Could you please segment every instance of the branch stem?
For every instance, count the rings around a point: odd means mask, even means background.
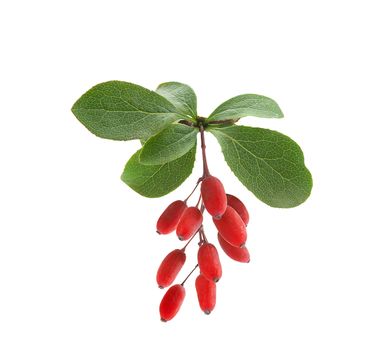
[[[201,138],[202,160],[203,158],[203,174],[202,179],[203,179],[208,176],[210,176],[210,174],[207,162],[206,152],[206,148],[204,132],[204,127],[201,122],[199,126],[199,127]]]

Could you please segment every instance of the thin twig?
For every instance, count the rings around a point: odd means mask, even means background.
[[[208,167],[206,155],[206,148],[204,132],[204,128],[202,124],[200,124],[199,127],[201,138],[202,160],[203,158],[203,174],[202,178],[204,178],[210,175],[210,173]]]

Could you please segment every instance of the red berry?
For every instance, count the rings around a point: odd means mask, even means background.
[[[157,225],[157,232],[160,234],[168,234],[175,230],[181,217],[187,206],[184,201],[178,200],[169,205],[161,215],[158,220]]]
[[[212,216],[216,218],[220,218],[224,213],[226,209],[227,203],[227,199],[223,185],[221,181],[217,178],[213,176],[208,176],[202,181],[201,188],[201,193],[203,202],[206,209]]]
[[[203,216],[200,210],[196,207],[188,207],[184,212],[178,224],[176,231],[177,235],[180,240],[187,240],[191,237],[197,232],[201,225],[203,220]]]
[[[186,255],[183,250],[175,249],[166,256],[160,265],[158,269],[156,278],[159,287],[162,288],[167,287],[172,284],[179,272],[183,266],[186,260]]]
[[[250,262],[250,256],[249,252],[246,247],[237,247],[233,246],[230,244],[218,233],[218,239],[221,247],[226,254],[227,255],[232,259],[237,261],[246,263]]]
[[[244,221],[245,225],[247,225],[249,221],[249,214],[244,204],[241,200],[234,196],[230,194],[227,194],[227,205],[228,205],[237,211],[243,221]]]
[[[223,216],[219,220],[213,219],[214,223],[218,230],[221,236],[230,244],[237,247],[241,247],[245,244],[247,237],[246,227],[244,222],[235,210],[232,207],[228,206]]]
[[[195,284],[199,303],[201,310],[206,314],[210,314],[213,309],[214,309],[216,302],[216,283],[206,278],[201,274],[196,279]]]
[[[200,270],[201,274],[208,279],[215,282],[218,282],[222,275],[222,269],[217,249],[214,245],[209,243],[205,243],[199,248],[198,253],[198,263]]]
[[[161,321],[165,322],[171,320],[178,312],[184,300],[185,296],[185,289],[181,284],[177,284],[169,288],[165,294],[160,304],[159,309],[160,313]]]

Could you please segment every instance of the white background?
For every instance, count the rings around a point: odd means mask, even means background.
[[[227,348],[266,349],[371,349],[370,224],[370,61],[370,12],[367,1],[114,1],[36,1],[3,1],[0,6],[1,63],[0,68],[0,145],[1,163],[0,178],[0,349],[158,349]],[[245,201],[251,215],[248,246],[253,260],[248,266],[236,263],[221,255],[225,275],[218,284],[217,308],[209,317],[199,311],[192,278],[187,283],[187,297],[180,312],[174,320],[165,324],[159,321],[158,306],[164,292],[156,287],[155,274],[162,257],[180,244],[174,236],[160,237],[155,233],[155,222],[162,211],[173,199],[184,198],[202,171],[199,156],[193,174],[179,189],[161,199],[145,199],[129,189],[119,178],[125,162],[139,146],[139,141],[117,142],[100,139],[89,133],[70,112],[73,102],[92,85],[112,79],[130,81],[152,89],[164,81],[182,81],[192,86],[199,97],[199,114],[205,116],[224,100],[242,93],[257,93],[273,97],[287,116],[282,120],[243,119],[243,124],[267,127],[286,133],[301,144],[314,179],[312,197],[300,207],[288,210],[273,209],[260,202],[231,175],[211,134],[207,137],[211,171],[224,181],[226,189]],[[194,266],[196,246],[192,246],[179,280]],[[215,229],[207,217],[206,231],[210,240],[215,242]]]

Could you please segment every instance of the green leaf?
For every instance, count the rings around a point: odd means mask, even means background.
[[[273,100],[267,97],[259,95],[253,94],[245,94],[234,97],[228,100],[215,109],[207,119],[207,121],[227,120],[231,119],[236,120],[243,117],[250,116],[269,118],[282,118],[283,114],[277,103]]]
[[[284,208],[294,207],[302,203],[309,197],[312,187],[312,178],[309,170],[305,167],[303,154],[299,146],[290,138],[278,132],[266,129],[243,126],[233,126],[226,128],[210,128],[209,131],[216,137],[220,144],[226,161],[231,169],[240,181],[261,200],[270,206]]]
[[[168,100],[156,93],[140,86],[131,83],[119,81],[109,81],[95,86],[86,92],[72,107],[72,111],[80,122],[89,130],[94,134],[100,137],[116,140],[126,140],[148,138],[163,129],[166,125],[184,117],[178,114],[175,108]]]
[[[195,160],[196,146],[194,146],[191,150],[181,157],[171,162],[160,165],[145,165],[139,162],[139,155],[142,150],[138,150],[129,160],[126,165],[123,173],[121,177],[122,181],[124,182],[136,192],[146,197],[152,198],[164,196],[175,189],[183,183],[187,177],[191,174]]]
[[[167,82],[161,84],[157,87],[156,92],[164,97],[172,103],[176,108],[179,113],[188,115],[192,117],[197,117],[197,98],[192,88],[188,85],[176,82]]]
[[[196,143],[198,129],[181,124],[171,124],[159,133],[149,139],[145,144],[140,154],[140,162],[146,165],[160,165],[174,160],[186,154]]]

